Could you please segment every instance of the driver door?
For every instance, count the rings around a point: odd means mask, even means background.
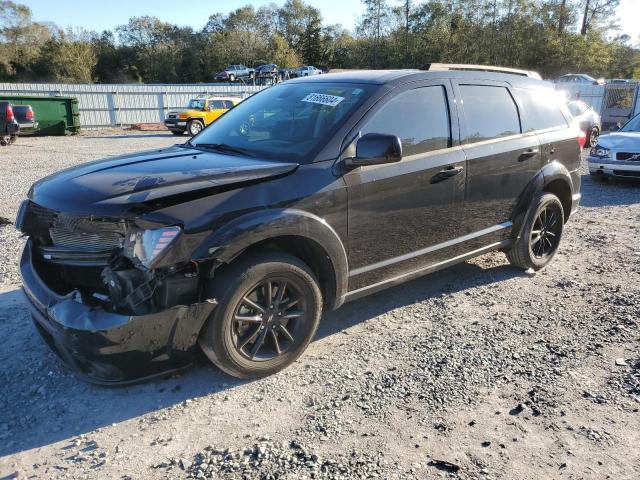
[[[206,124],[208,125],[219,118],[226,110],[225,104],[223,100],[209,100],[208,105],[208,109],[205,115],[206,117]]]
[[[464,153],[458,145],[457,121],[451,122],[455,106],[451,84],[427,82],[416,88],[415,84],[400,91],[392,92],[375,107],[358,127],[362,135],[369,133],[394,134],[402,141],[403,157],[399,163],[361,167],[349,172],[344,177],[348,192],[349,282],[350,291],[365,290],[369,287],[421,269],[455,255],[461,245],[451,241],[462,235],[466,166]]]

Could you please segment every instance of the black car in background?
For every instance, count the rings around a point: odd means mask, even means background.
[[[38,122],[36,121],[34,113],[31,105],[13,105],[13,111],[15,119],[19,123],[20,127],[20,131],[23,133],[31,133],[38,129]]]
[[[313,76],[280,83],[248,98],[185,144],[82,164],[35,182],[19,212],[16,225],[28,237],[19,266],[35,324],[45,341],[72,367],[90,381],[109,384],[128,383],[191,364],[199,346],[225,373],[250,379],[275,373],[299,357],[313,338],[323,313],[349,301],[494,250],[502,250],[514,267],[538,270],[549,263],[559,248],[565,223],[577,207],[580,197],[580,151],[585,139],[551,85],[524,75],[483,71],[448,71],[440,64],[437,71],[360,71]]]
[[[20,126],[15,117],[15,116],[12,104],[6,101],[0,101],[0,146],[6,146],[14,143],[20,130]]]
[[[596,146],[601,130],[601,117],[593,108],[584,102],[579,100],[568,102],[567,106],[574,118],[578,123],[581,129],[585,134],[587,139],[585,146],[590,148]]]

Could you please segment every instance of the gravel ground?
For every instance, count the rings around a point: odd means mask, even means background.
[[[561,249],[550,266],[532,277],[510,267],[501,253],[494,253],[349,304],[325,317],[315,341],[295,365],[275,376],[254,382],[235,381],[205,362],[178,376],[127,388],[107,389],[82,383],[60,363],[36,335],[18,290],[16,265],[20,242],[11,225],[0,227],[0,386],[0,478],[90,478],[115,479],[211,478],[286,479],[315,478],[493,478],[640,479],[640,337],[640,184],[629,182],[594,183],[584,171],[583,206],[567,226]],[[169,134],[110,134],[64,138],[22,139],[12,147],[0,149],[0,217],[12,219],[29,185],[40,177],[65,166],[111,154],[165,146],[177,140]]]

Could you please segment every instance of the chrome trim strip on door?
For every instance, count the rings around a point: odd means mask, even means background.
[[[473,251],[430,265],[405,273],[389,279],[348,292],[345,297],[345,301],[350,301],[389,286],[393,286],[412,279],[443,268],[466,260],[505,246],[509,244],[509,240],[502,241],[490,244]]]
[[[482,230],[458,237],[453,239],[402,255],[351,270],[348,277],[356,276],[367,272],[421,256],[445,248],[498,231],[511,227],[513,225],[512,221],[507,221]]]

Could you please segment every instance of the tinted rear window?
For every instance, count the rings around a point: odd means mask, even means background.
[[[448,108],[444,88],[440,86],[429,86],[403,92],[390,100],[378,110],[362,129],[362,134],[373,133],[392,134],[397,136],[401,139],[403,150],[403,155],[407,156],[445,148],[450,145],[450,126]]]
[[[464,143],[470,143],[508,136],[521,133],[521,127],[517,108],[507,88],[498,86],[462,85],[460,87],[462,97],[464,114],[466,121],[467,133]]]
[[[556,90],[544,88],[542,89],[514,89],[515,94],[523,106],[523,127],[524,131],[538,130],[552,128],[567,127],[567,121],[561,110],[562,99]]]

